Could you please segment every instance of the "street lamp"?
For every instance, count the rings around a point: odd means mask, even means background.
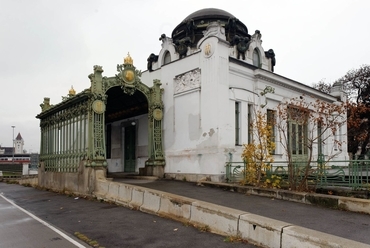
[[[14,130],[15,126],[11,126],[13,130],[13,138],[12,153],[12,161],[14,164],[14,148],[15,150],[14,143],[15,143],[14,140]]]

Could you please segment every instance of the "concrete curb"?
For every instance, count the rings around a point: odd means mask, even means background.
[[[341,248],[354,247],[361,248],[370,247],[370,245],[319,232],[314,230],[292,225],[292,224],[260,216],[246,212],[193,199],[146,188],[138,186],[104,180],[97,180],[94,194],[97,199],[108,201],[145,212],[171,218],[177,220],[186,221],[199,227],[202,229],[226,236],[238,236],[248,240],[251,243],[266,247],[330,247]]]

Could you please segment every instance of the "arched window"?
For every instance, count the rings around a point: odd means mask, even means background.
[[[169,51],[166,51],[164,55],[163,65],[167,64],[171,62],[171,56]]]
[[[261,67],[260,54],[257,48],[255,48],[253,52],[253,65],[260,68]]]

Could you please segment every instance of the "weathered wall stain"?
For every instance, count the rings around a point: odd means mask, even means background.
[[[211,138],[212,136],[215,132],[213,128],[212,127],[208,133]]]

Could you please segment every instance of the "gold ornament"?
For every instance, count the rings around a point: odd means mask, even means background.
[[[126,82],[132,82],[134,78],[134,76],[135,76],[133,71],[131,70],[126,70],[124,74],[125,74],[124,76],[126,80]]]
[[[69,96],[73,96],[76,95],[76,91],[74,89],[72,85],[71,88],[69,91]]]
[[[98,114],[101,114],[105,112],[105,103],[103,101],[99,100],[95,100],[92,105],[93,111]]]
[[[126,65],[130,64],[128,65],[133,65],[133,60],[130,55],[129,52],[126,58],[124,58],[124,64]]]

